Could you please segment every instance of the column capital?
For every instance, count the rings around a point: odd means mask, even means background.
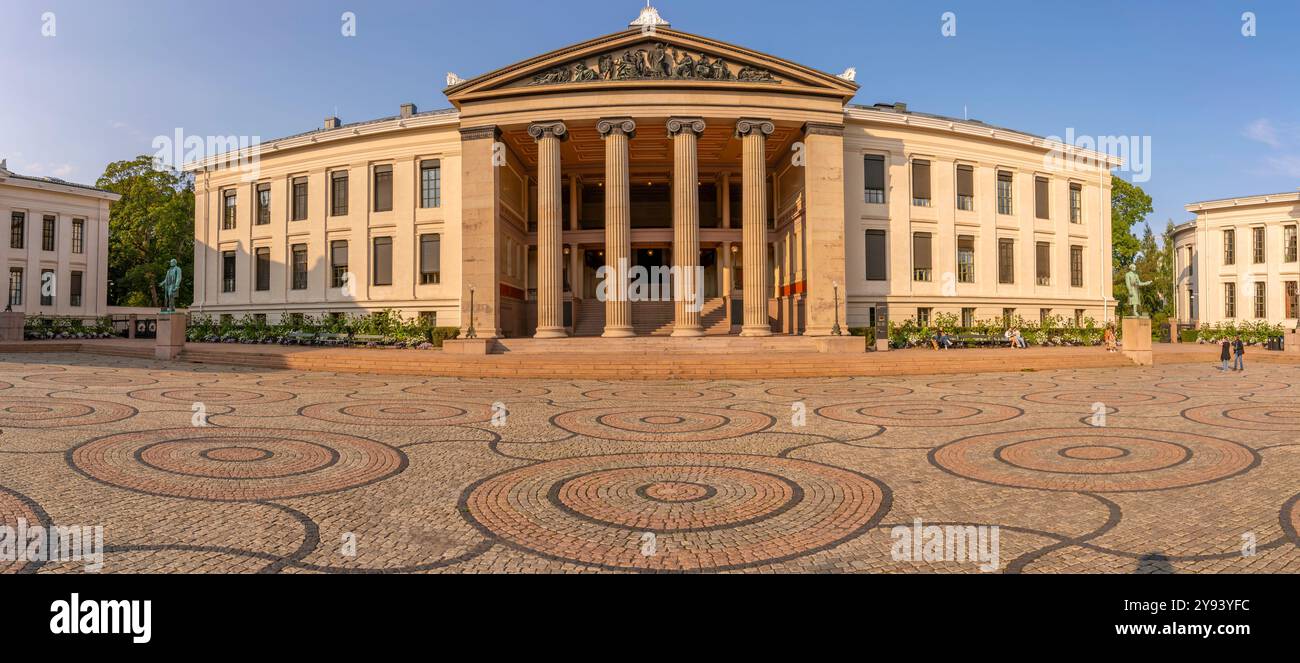
[[[669,136],[673,136],[684,131],[690,131],[696,134],[702,134],[706,128],[706,124],[703,118],[693,117],[672,117],[667,121],[666,126]]]
[[[535,122],[528,127],[528,134],[535,139],[539,141],[545,137],[553,137],[559,139],[563,139],[568,133],[567,127],[562,121],[555,120],[547,121]]]
[[[749,118],[743,118],[737,121],[735,133],[737,137],[743,137],[752,133],[756,133],[765,136],[771,135],[775,131],[775,126],[770,120]]]
[[[460,132],[463,141],[486,139],[490,139],[495,140],[499,138],[500,132],[499,128],[492,125],[486,126],[461,128]]]
[[[844,132],[844,126],[840,124],[813,122],[808,122],[802,128],[804,135],[814,135],[843,136]]]
[[[597,122],[596,127],[602,138],[607,137],[612,134],[619,133],[626,135],[630,139],[635,137],[636,127],[636,122],[630,118],[603,118]]]

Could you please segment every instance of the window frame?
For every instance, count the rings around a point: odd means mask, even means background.
[[[49,252],[57,252],[57,227],[58,215],[42,215],[42,251]]]
[[[441,209],[442,195],[442,172],[440,159],[427,159],[419,162],[419,179],[420,187],[419,192],[421,209]],[[432,184],[432,199],[430,199],[430,183],[427,176],[428,173],[433,173]]]
[[[234,189],[226,189],[221,192],[222,211],[221,226],[221,230],[233,230],[237,229],[237,220],[238,200],[237,191]]]
[[[10,249],[25,249],[25,231],[26,227],[27,213],[22,211],[13,211],[11,214],[11,224]]]
[[[290,246],[290,278],[292,291],[304,291],[308,289],[309,281],[309,270],[308,245],[304,243],[298,243]]]
[[[271,183],[260,183],[256,185],[254,192],[255,205],[256,207],[254,225],[270,225],[271,221]]]
[[[371,271],[372,277],[371,284],[376,287],[389,287],[393,285],[393,237],[389,235],[382,235],[371,238]],[[380,246],[386,247],[387,259],[386,264],[380,260]],[[387,274],[381,274],[381,267],[387,267]]]
[[[1082,245],[1070,245],[1071,287],[1077,288],[1081,288],[1085,287],[1084,271],[1085,263],[1085,247]]]
[[[956,244],[957,282],[965,284],[972,284],[976,283],[977,242],[975,235],[958,235]],[[965,254],[969,255],[969,262],[963,262],[963,251],[962,247],[963,239],[969,239],[970,250]]]
[[[423,233],[419,235],[419,281],[420,285],[437,285],[441,283],[441,234],[437,233]],[[431,243],[435,245],[435,252],[438,257],[438,269],[430,272],[425,264],[425,257],[424,248],[426,241],[431,237]]]
[[[888,281],[888,231],[881,229],[865,229],[864,234],[865,280],[869,282],[881,282]],[[881,250],[878,277],[874,277],[872,269],[876,262],[871,259],[871,247],[872,237],[879,237]]]
[[[371,179],[372,185],[372,211],[376,213],[383,213],[392,212],[394,207],[393,192],[393,164],[377,164],[372,167]],[[385,197],[380,194],[386,191],[386,207],[383,206]],[[381,187],[381,174],[386,185]]]
[[[888,179],[887,159],[885,155],[876,153],[863,154],[864,172],[864,203],[869,204],[886,204],[888,199],[887,195]],[[867,165],[868,162],[878,162],[880,170],[880,188],[874,188],[870,186],[870,172]]]
[[[348,216],[350,211],[350,173],[345,168],[329,172],[330,217],[337,217]]]
[[[222,250],[221,255],[222,262],[221,268],[222,294],[229,294],[237,292],[237,252],[233,250]]]
[[[81,255],[85,253],[85,219],[79,218],[73,218],[71,224],[71,254]]]
[[[267,246],[254,247],[253,255],[254,271],[254,292],[268,292],[271,288],[271,248]]]
[[[998,258],[998,285],[1015,285],[1016,279],[1015,247],[1016,243],[1015,238],[998,238],[997,242]]]
[[[997,214],[1004,216],[1014,216],[1015,212],[1015,172],[1000,169],[995,172],[995,182],[997,202]]]

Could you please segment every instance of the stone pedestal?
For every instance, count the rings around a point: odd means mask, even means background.
[[[1152,321],[1148,318],[1124,318],[1122,322],[1122,350],[1125,355],[1140,366],[1153,366],[1152,343]]]
[[[1174,344],[1181,343],[1179,325],[1176,321],[1171,321],[1168,323],[1170,332],[1170,342]]]
[[[181,313],[174,313],[170,314],[160,314],[158,319],[155,349],[155,358],[164,361],[172,361],[178,358],[184,348],[187,328],[187,314]]]
[[[473,339],[463,339],[445,340],[443,343],[443,352],[450,354],[467,355],[486,355],[491,354],[496,344],[495,339],[478,338]]]
[[[24,330],[25,314],[20,312],[11,312],[0,312],[0,342],[20,342],[24,340]]]
[[[1287,353],[1295,353],[1300,354],[1300,330],[1291,329],[1293,330],[1288,330],[1284,338],[1284,351]]]
[[[840,336],[824,336],[812,337],[816,348],[819,353],[836,354],[860,354],[866,352],[865,338],[848,335]]]

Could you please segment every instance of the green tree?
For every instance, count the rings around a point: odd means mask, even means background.
[[[188,306],[193,300],[194,213],[195,202],[192,176],[175,171],[160,164],[151,156],[140,156],[130,160],[110,163],[95,186],[122,195],[110,208],[109,282],[109,304],[129,306],[161,306],[160,284],[171,259],[177,259],[184,275],[177,299],[178,308]]]
[[[1133,233],[1133,228],[1140,223],[1144,223],[1146,218],[1153,211],[1152,198],[1138,186],[1116,176],[1112,176],[1112,250],[1114,294],[1121,311],[1126,310],[1128,302],[1127,290],[1124,280],[1124,275],[1142,250],[1142,245]]]
[[[1148,224],[1144,224],[1144,234],[1139,243],[1139,252],[1135,260],[1139,276],[1144,281],[1152,283],[1142,289],[1143,300],[1141,304],[1142,310],[1148,313],[1157,326],[1167,321],[1173,315],[1173,303],[1171,296],[1173,279],[1172,256],[1172,238],[1173,222],[1169,221],[1163,237],[1163,243],[1158,242],[1155,235]]]

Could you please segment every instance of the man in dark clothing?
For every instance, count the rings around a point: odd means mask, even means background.
[[[1244,371],[1244,344],[1239,336],[1234,338],[1233,344],[1234,358],[1234,363],[1233,367],[1235,371]]]
[[[1231,345],[1229,340],[1225,338],[1221,342],[1221,352],[1220,357],[1222,364],[1220,370],[1225,372],[1229,370],[1229,363],[1231,359]]]

